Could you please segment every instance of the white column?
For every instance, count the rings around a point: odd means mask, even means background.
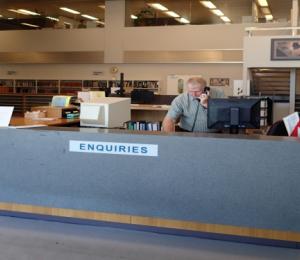
[[[299,18],[298,19],[299,11],[299,7],[298,0],[293,0],[292,4],[291,17],[291,25],[292,27],[296,27],[298,26],[298,22]],[[292,34],[293,36],[297,35],[297,31],[299,30],[294,29],[296,30],[292,30]]]
[[[296,92],[296,70],[294,67],[290,72],[290,96],[289,100],[290,106],[289,112],[292,113],[295,111]]]
[[[104,63],[123,63],[123,39],[124,41],[123,33],[125,25],[125,0],[120,0],[108,1],[106,0],[105,5],[105,46]]]

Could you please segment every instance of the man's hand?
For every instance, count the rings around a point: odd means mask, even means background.
[[[208,102],[209,94],[203,93],[202,93],[199,98],[200,102],[201,105],[206,108],[208,107]]]

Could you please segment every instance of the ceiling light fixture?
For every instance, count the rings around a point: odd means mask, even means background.
[[[158,3],[148,3],[149,6],[155,9],[162,11],[169,11],[167,10],[169,9],[164,6]]]
[[[272,21],[274,17],[273,16],[272,14],[268,14],[270,15],[265,15],[265,19],[268,21]]]
[[[8,11],[14,12],[19,14],[28,15],[38,15],[38,16],[41,14],[34,12],[24,9],[16,9],[18,10],[14,9],[8,9]]]
[[[224,22],[229,23],[232,21],[226,16],[221,16],[223,17],[220,17]]]
[[[224,16],[224,14],[221,10],[217,9],[212,10],[210,11],[213,12],[215,15],[220,16]]]
[[[268,7],[268,3],[267,0],[258,0],[258,4],[262,7]]]
[[[181,23],[188,24],[191,22],[185,18],[181,17],[182,18],[176,18],[175,20]]]
[[[85,14],[80,15],[83,17],[94,21],[99,20],[98,18]]]
[[[101,21],[94,21],[99,24],[105,25],[105,22]]]
[[[97,6],[103,9],[105,9],[105,5],[99,5]]]
[[[10,17],[6,19],[10,20],[13,20],[15,18]]]
[[[59,19],[54,17],[48,16],[45,17],[50,20],[57,21],[58,23]]]
[[[61,10],[74,14],[79,14],[81,13],[77,11],[66,7],[60,7]]]
[[[40,14],[29,10],[23,9],[18,9],[18,11],[24,14],[29,15],[33,15],[40,16]]]
[[[200,3],[204,6],[209,9],[216,9],[216,6],[210,1],[200,1]]]
[[[176,13],[172,11],[168,11],[164,13],[170,16],[175,18],[179,18],[181,16]]]
[[[32,24],[28,23],[20,23],[23,25],[36,28],[40,28],[38,27],[40,26]]]
[[[131,13],[131,17],[130,15],[131,19],[135,20],[139,18],[138,17],[132,14]]]

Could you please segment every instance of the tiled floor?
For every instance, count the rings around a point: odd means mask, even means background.
[[[103,259],[107,260],[112,259],[154,260],[158,259],[169,260],[167,259],[177,260],[202,259],[207,260],[221,259],[229,260],[234,259],[238,260],[251,259],[300,259],[300,250],[251,245],[186,237],[173,236],[103,227],[96,227],[40,221],[6,217],[0,217],[0,260],[52,260]]]

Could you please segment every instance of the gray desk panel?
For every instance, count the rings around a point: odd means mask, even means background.
[[[1,129],[0,134],[1,163],[0,186],[0,201],[63,208],[165,218],[208,223],[291,231],[300,231],[300,143],[296,141],[283,141],[277,138],[262,140],[206,137],[147,135],[133,135],[118,133],[86,133],[65,131],[7,130]],[[121,142],[155,144],[159,144],[159,157],[143,157],[120,155],[69,153],[69,140]]]

